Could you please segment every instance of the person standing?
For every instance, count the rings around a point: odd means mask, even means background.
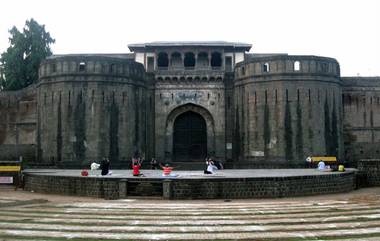
[[[158,169],[159,166],[157,160],[154,158],[152,158],[150,163],[151,165],[151,169],[154,170]]]
[[[103,157],[100,168],[101,168],[101,175],[104,176],[109,174],[110,162],[108,158],[105,158]]]

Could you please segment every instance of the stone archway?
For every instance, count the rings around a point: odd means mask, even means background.
[[[189,152],[189,161],[199,161],[203,160],[208,153],[215,153],[215,127],[213,118],[209,111],[202,107],[197,105],[191,104],[187,104],[180,106],[171,111],[167,118],[166,126],[165,139],[165,160],[176,160],[176,154],[178,158],[178,153],[173,153],[177,150],[178,152],[178,145],[173,145],[174,139],[182,138],[180,136],[174,137],[175,124],[184,125],[189,125],[186,127],[182,127],[182,131],[195,131],[202,135],[202,120],[205,125],[205,132],[206,136],[200,140],[192,141],[190,136],[190,140],[182,142],[182,144],[189,145],[183,147],[185,151]],[[199,153],[195,151],[191,155],[192,149],[198,146],[202,149]],[[196,126],[191,127],[191,124],[189,124],[192,120],[201,122]],[[183,155],[177,161],[183,161],[185,156],[184,154],[180,154]],[[202,146],[202,140],[207,142],[207,146]]]
[[[188,111],[181,114],[175,119],[173,127],[173,160],[178,161],[183,161],[202,160],[207,154],[207,135],[206,122],[202,116],[197,113],[190,111]]]

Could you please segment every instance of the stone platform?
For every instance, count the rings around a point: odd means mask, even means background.
[[[44,193],[98,197],[108,199],[121,199],[133,196],[139,196],[169,199],[215,199],[258,198],[272,198],[313,195],[346,192],[353,190],[356,186],[356,169],[348,169],[344,172],[321,172],[315,169],[231,169],[221,170],[212,175],[203,174],[203,171],[173,171],[179,176],[169,178],[161,176],[162,170],[142,170],[144,176],[134,177],[131,170],[112,170],[112,175],[101,176],[99,171],[89,171],[89,176],[83,178],[80,174],[81,170],[47,169],[26,169],[24,173],[24,181],[26,190]]]

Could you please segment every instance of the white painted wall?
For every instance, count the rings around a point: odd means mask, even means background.
[[[145,68],[144,61],[144,53],[135,53],[135,61],[144,65]]]
[[[235,55],[235,64],[239,63],[240,62],[244,61],[244,52],[236,52]]]

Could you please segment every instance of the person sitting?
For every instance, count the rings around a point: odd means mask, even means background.
[[[110,160],[107,158],[103,158],[103,159],[100,166],[101,170],[101,174],[102,176],[109,175],[112,173],[109,171],[110,165]]]
[[[169,165],[170,164],[165,164],[165,166],[161,165],[161,167],[163,170],[162,176],[167,177],[174,177],[178,176],[177,174],[173,174],[172,171],[174,168]]]
[[[216,173],[216,170],[218,170],[217,165],[216,167],[212,159],[209,159],[207,166],[207,168],[204,172],[204,174],[212,174]]]
[[[141,163],[142,162],[138,159],[132,159],[132,166],[133,172],[133,176],[142,176],[144,175],[140,173]]]
[[[218,170],[220,170],[224,169],[223,163],[220,161],[214,161],[214,165],[216,166]]]
[[[157,170],[159,166],[158,162],[156,162],[158,161],[154,158],[153,157],[150,163],[151,165],[151,169],[153,170]]]
[[[318,170],[327,172],[332,171],[332,170],[329,165],[324,165],[326,164],[322,161],[321,160],[318,164]]]

